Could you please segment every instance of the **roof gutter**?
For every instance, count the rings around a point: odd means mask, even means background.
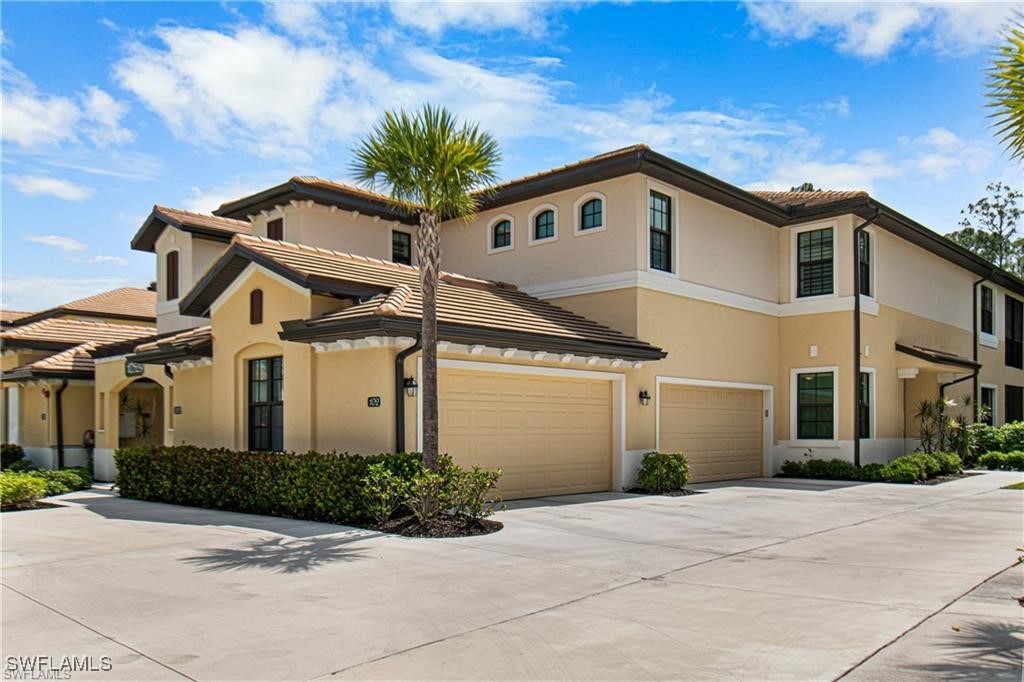
[[[974,282],[972,288],[972,360],[977,364],[979,359],[979,343],[980,339],[979,328],[979,313],[978,309],[979,287],[982,283],[988,281],[989,277],[984,276]],[[974,422],[978,422],[979,412],[979,380],[978,382],[979,373],[976,369],[973,375],[972,393],[973,403],[972,413]]]
[[[853,231],[853,272],[854,314],[853,324],[854,338],[854,366],[853,381],[854,407],[853,437],[854,447],[854,464],[859,467],[861,463],[861,435],[860,428],[862,413],[862,408],[860,392],[861,362],[862,347],[861,342],[861,302],[860,279],[860,235],[866,228],[874,223],[882,214],[881,208],[876,208],[873,216],[856,227]]]
[[[57,458],[58,468],[61,469],[65,467],[65,450],[64,435],[63,412],[63,393],[68,386],[69,382],[67,378],[62,378],[60,386],[55,393],[55,407],[56,427],[57,449]]]

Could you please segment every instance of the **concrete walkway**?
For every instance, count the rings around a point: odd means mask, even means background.
[[[66,507],[2,514],[3,647],[5,656],[110,656],[113,671],[75,674],[72,679],[136,680],[451,679],[999,679],[1021,680],[1024,612],[1011,598],[1024,593],[1024,570],[1012,567],[1024,538],[1024,492],[1000,488],[1023,479],[1020,474],[990,473],[936,486],[853,485],[770,480],[700,486],[704,494],[676,498],[601,494],[516,502],[499,516],[507,528],[491,536],[453,540],[404,539],[336,526],[129,501],[98,490],[64,496]]]

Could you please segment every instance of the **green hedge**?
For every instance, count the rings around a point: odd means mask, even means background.
[[[1024,451],[1017,450],[1008,452],[987,452],[978,459],[978,466],[991,470],[1024,471]]]
[[[114,456],[117,467],[116,485],[122,497],[241,512],[337,523],[365,521],[369,516],[362,488],[370,464],[381,462],[402,479],[411,480],[423,467],[420,453],[383,454],[366,456],[331,453],[278,453],[237,451],[186,446],[146,446],[118,449]]]
[[[15,444],[5,443],[0,446],[0,468],[7,470],[13,464],[25,458],[24,452],[22,446]]]
[[[46,495],[46,482],[42,479],[29,473],[0,471],[0,500],[3,508],[21,508],[30,507],[40,498]]]
[[[640,489],[650,493],[662,493],[684,489],[689,479],[689,473],[688,462],[682,453],[671,453],[649,452],[644,454],[642,462],[637,474],[637,484]]]
[[[887,464],[869,464],[859,467],[844,459],[794,461],[788,460],[782,464],[781,475],[786,477],[877,482],[904,483],[914,483],[938,476],[958,473],[962,468],[961,459],[954,453],[914,453],[893,459]]]

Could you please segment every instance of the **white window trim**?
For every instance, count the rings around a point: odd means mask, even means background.
[[[810,367],[790,368],[790,425],[789,442],[800,447],[838,447],[839,443],[838,437],[840,393],[839,388],[839,366],[825,366],[821,367]],[[831,372],[833,376],[833,439],[798,439],[798,375],[803,374],[820,373]]]
[[[790,233],[790,298],[792,302],[820,300],[838,297],[838,270],[837,266],[838,240],[838,224],[835,220],[823,223],[809,224],[791,228]],[[805,232],[820,230],[832,228],[833,233],[833,265],[832,269],[833,293],[812,296],[798,297],[798,282],[799,262],[798,235]]]
[[[573,206],[574,222],[574,236],[577,237],[603,232],[607,230],[608,216],[608,204],[606,196],[602,192],[596,191],[589,191],[578,197]],[[581,229],[581,216],[580,214],[582,206],[588,201],[595,198],[602,200],[602,226],[591,228],[585,230]]]
[[[877,408],[877,375],[876,368],[872,367],[867,367],[862,365],[860,371],[863,373],[870,374],[869,417],[869,435],[860,440],[871,440],[877,438],[877,426],[876,422]],[[859,429],[859,424],[855,427]]]
[[[416,240],[414,230],[410,229],[400,229],[393,226],[387,234],[388,236],[388,242],[387,247],[390,261],[394,263],[393,238],[393,233],[399,232],[410,236],[410,266],[417,266],[416,249]]]
[[[503,213],[495,216],[488,222],[486,231],[487,249],[487,255],[495,254],[514,250],[516,229],[515,220],[512,215]],[[496,225],[503,220],[509,220],[511,228],[510,237],[510,242],[508,246],[493,248],[493,230]]]
[[[545,203],[536,207],[530,213],[528,219],[528,246],[540,245],[557,241],[559,236],[559,213],[558,208],[555,204],[549,203]],[[535,220],[543,211],[552,210],[554,214],[554,231],[553,236],[540,239],[535,239]]]
[[[645,242],[644,264],[646,271],[657,275],[679,277],[679,232],[680,196],[677,190],[667,185],[648,179],[642,209],[644,217],[643,225],[645,230],[644,244]],[[671,222],[670,229],[672,268],[668,271],[652,268],[651,263],[651,233],[649,204],[650,194],[653,190],[669,197],[671,201]]]
[[[999,385],[988,383],[979,383],[979,391],[978,400],[981,405],[981,389],[987,388],[993,390],[993,398],[991,411],[991,415],[992,426],[999,426],[1002,421],[1000,418],[999,408],[1000,404],[999,397]]]
[[[877,300],[877,234],[874,228],[868,227],[862,231],[870,236],[870,251],[869,255],[870,261],[870,275],[871,295],[861,293],[862,298],[873,301]],[[836,277],[835,256],[836,250],[835,231],[834,234],[834,256],[833,254],[834,292],[837,288]],[[859,279],[859,251],[858,254],[858,271],[857,275]]]
[[[762,473],[771,471],[772,467],[771,456],[774,439],[774,386],[769,384],[708,380],[658,375],[655,379],[655,420],[656,424],[655,437],[655,449],[660,451],[661,447],[660,438],[660,414],[661,388],[663,384],[728,389],[762,391],[762,413],[763,417],[762,432]]]

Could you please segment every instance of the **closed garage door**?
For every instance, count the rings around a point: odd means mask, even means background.
[[[491,373],[457,369],[440,369],[439,374],[440,450],[450,454],[458,465],[503,469],[499,490],[505,499],[609,490],[611,486],[611,429],[612,419],[610,382],[535,375]]]
[[[695,482],[748,478],[762,475],[762,440],[763,418],[762,392],[756,391],[665,384],[660,387],[659,449],[664,452],[684,452],[690,464],[691,480]]]

